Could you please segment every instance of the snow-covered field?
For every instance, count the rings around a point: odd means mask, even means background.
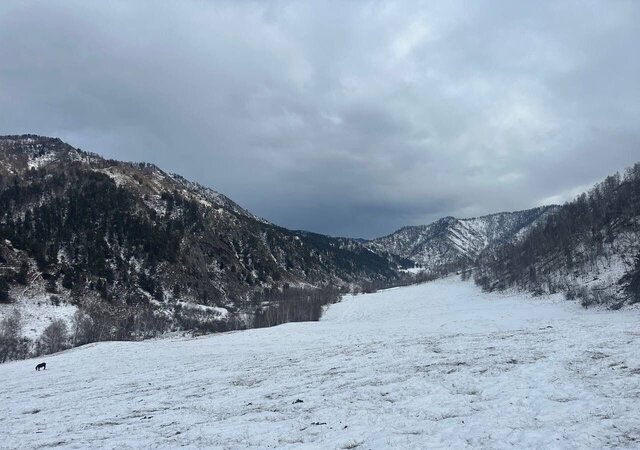
[[[321,322],[286,324],[278,327],[189,339],[94,344],[46,358],[47,371],[34,372],[35,359],[0,365],[0,447],[7,448],[235,448],[518,448],[638,448],[640,444],[640,311],[589,311],[558,299],[531,299],[522,295],[482,294],[473,284],[448,279],[420,285],[353,297],[330,307]]]

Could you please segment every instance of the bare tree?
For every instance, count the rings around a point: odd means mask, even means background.
[[[46,327],[41,336],[38,343],[38,347],[39,353],[44,354],[56,353],[67,348],[69,338],[67,324],[61,319],[55,319]]]
[[[25,356],[28,351],[28,346],[26,341],[22,337],[22,320],[20,312],[15,308],[11,313],[0,322],[0,363],[3,363],[11,359],[18,359]]]
[[[91,317],[83,309],[78,309],[75,313],[72,319],[71,338],[71,345],[74,347],[86,344],[95,340],[95,331]]]

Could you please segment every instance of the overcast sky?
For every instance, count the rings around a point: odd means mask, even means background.
[[[640,160],[640,1],[484,1],[372,2],[154,1],[55,1],[1,0],[0,5],[0,134],[35,133],[60,137],[75,146],[117,159],[152,162],[220,191],[253,212],[283,226],[337,235],[372,237],[386,234],[404,225],[428,223],[445,215],[465,217],[565,201],[605,176]]]

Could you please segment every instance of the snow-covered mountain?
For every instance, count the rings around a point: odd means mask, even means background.
[[[365,244],[372,250],[389,252],[411,260],[433,271],[460,268],[471,263],[487,248],[522,238],[534,226],[544,220],[559,207],[552,205],[515,212],[503,212],[475,218],[463,219],[446,217],[428,225],[405,227],[387,236],[375,239]]]
[[[338,294],[325,292],[327,288],[349,290],[363,283],[389,283],[398,277],[397,263],[352,240],[284,229],[255,216],[222,194],[148,164],[114,161],[76,149],[58,139],[31,135],[0,137],[0,303],[30,304],[29,313],[39,305],[57,303],[87,308],[102,322],[111,324],[109,333],[140,322],[141,311],[171,327],[187,328],[202,327],[211,331],[313,318],[319,316],[317,292],[327,302]]]
[[[98,155],[77,149],[56,138],[49,138],[36,135],[20,135],[16,136],[0,136],[0,176],[8,177],[15,176],[23,176],[32,170],[60,167],[78,163],[96,172],[104,174],[111,178],[117,186],[133,190],[139,193],[160,195],[164,192],[178,192],[186,198],[194,200],[205,206],[221,208],[259,220],[263,220],[241,207],[223,194],[186,179],[178,174],[164,172],[155,165],[147,163],[132,163],[105,159]],[[151,207],[158,206],[150,202]]]
[[[579,299],[584,306],[602,304],[614,308],[640,302],[640,163],[636,163],[622,174],[617,173],[608,177],[590,190],[558,208],[549,219],[534,226],[523,239],[492,248],[480,256],[474,275],[477,283],[489,290],[515,287],[535,292],[539,294],[561,292],[571,299]]]

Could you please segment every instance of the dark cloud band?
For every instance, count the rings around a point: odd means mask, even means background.
[[[26,132],[58,136],[79,147],[120,159],[150,161],[221,191],[252,211],[284,226],[333,234],[371,237],[387,233],[403,225],[429,222],[445,215],[470,216],[564,200],[580,188],[640,159],[640,59],[635,57],[640,36],[640,5],[636,2],[449,2],[225,2],[191,1],[42,2],[9,0],[0,4],[0,111],[2,134]]]

